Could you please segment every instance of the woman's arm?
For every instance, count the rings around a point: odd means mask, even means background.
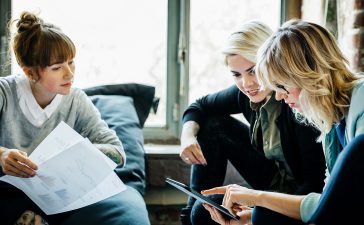
[[[279,213],[295,219],[301,220],[300,207],[302,199],[304,199],[305,195],[291,195],[275,192],[270,192],[262,191],[259,195],[259,200],[256,205],[270,209]]]
[[[229,185],[222,187],[218,187],[203,191],[202,190],[202,194],[206,195],[215,194],[224,194],[223,206],[227,208],[231,213],[235,213],[233,207],[237,204],[241,206],[260,206],[282,214],[287,216],[293,218],[301,220],[300,209],[301,201],[306,196],[300,195],[291,195],[273,192],[261,191],[251,189],[237,185]]]
[[[124,160],[122,154],[122,150],[120,147],[120,146],[108,144],[94,144],[94,146],[102,152],[109,158],[114,162],[119,165],[123,165],[124,164]]]
[[[181,134],[181,149],[180,156],[183,161],[188,164],[201,164],[205,165],[207,164],[206,160],[203,155],[202,151],[199,144],[198,145],[197,138],[196,138],[200,128],[199,124],[194,121],[187,121],[187,122],[183,124],[183,126]]]
[[[241,93],[239,89],[235,85],[224,90],[208,95],[202,97],[198,99],[187,108],[184,112],[182,119],[183,123],[185,123],[188,121],[194,121],[202,127],[204,123],[204,119],[210,115],[229,115],[233,114],[242,113],[243,109],[243,104],[249,104],[249,99],[245,95]]]
[[[117,136],[114,130],[110,129],[104,120],[102,120],[100,113],[83,91],[79,90],[74,90],[78,92],[76,92],[75,100],[78,103],[72,107],[77,107],[78,116],[76,122],[74,129],[78,132],[84,137],[86,137],[101,151],[112,160],[119,165],[125,164],[125,153],[121,142]]]

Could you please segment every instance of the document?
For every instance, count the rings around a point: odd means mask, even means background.
[[[126,189],[127,188],[114,172],[117,165],[94,146],[88,139],[84,138],[65,123],[61,122],[39,145],[32,153],[29,158],[39,166],[35,176],[30,178],[23,178],[6,175],[0,178],[0,180],[11,184],[24,192],[33,201],[48,215],[65,212],[86,206],[108,198]]]

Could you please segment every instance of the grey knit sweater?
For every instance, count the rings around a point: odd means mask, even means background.
[[[18,149],[27,152],[28,156],[50,132],[62,121],[66,123],[70,126],[82,136],[88,138],[93,144],[109,146],[118,149],[121,153],[125,163],[125,154],[120,141],[113,130],[109,129],[107,124],[101,118],[100,114],[91,101],[82,90],[76,88],[72,88],[71,93],[63,97],[61,102],[58,107],[53,113],[50,118],[45,121],[41,126],[37,127],[28,121],[21,109],[18,102],[17,90],[15,76],[14,75],[0,78],[0,147]]]

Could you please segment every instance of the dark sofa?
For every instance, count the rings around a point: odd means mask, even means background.
[[[107,203],[103,202],[96,203],[81,210],[71,216],[63,225],[90,224],[103,224],[116,225],[120,224],[137,225],[148,225],[150,224],[146,207],[143,196],[145,191],[145,154],[143,145],[144,141],[142,129],[151,109],[154,100],[155,88],[150,86],[140,84],[131,83],[127,84],[105,85],[84,89],[86,93],[100,112],[102,119],[106,121],[110,128],[114,130],[121,141],[126,154],[126,164],[122,167],[118,167],[114,170],[121,180],[127,185],[127,189],[120,194],[112,197],[108,199]],[[87,215],[94,214],[97,212],[97,216],[93,216],[92,219]]]

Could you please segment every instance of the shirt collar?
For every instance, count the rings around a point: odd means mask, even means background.
[[[54,98],[49,105],[47,105],[43,110],[37,102],[32,92],[29,79],[25,75],[21,75],[17,77],[16,81],[17,85],[17,91],[20,107],[24,114],[28,119],[31,123],[39,125],[42,124],[49,118],[50,118],[53,113],[58,107],[61,101],[63,96],[58,94]]]

